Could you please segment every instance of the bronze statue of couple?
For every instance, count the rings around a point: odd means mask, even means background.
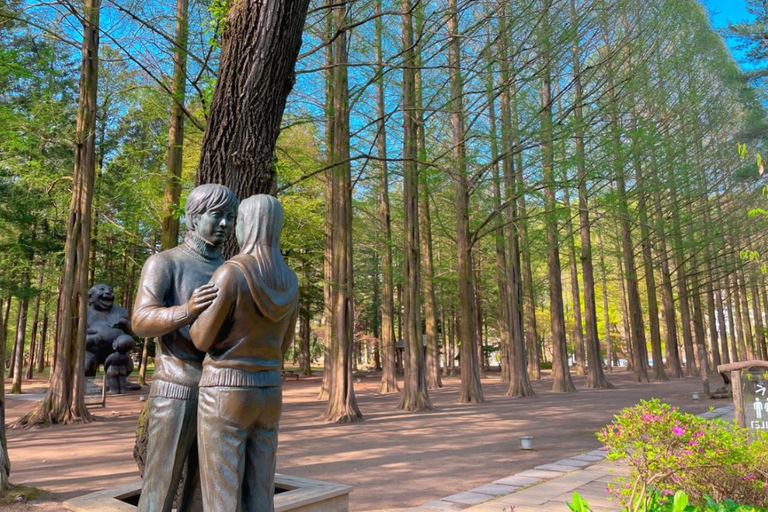
[[[192,189],[185,204],[185,219],[188,231],[182,245],[151,256],[143,267],[132,319],[133,329],[141,337],[157,337],[156,365],[149,400],[148,443],[142,490],[138,507],[139,512],[170,512],[178,490],[178,512],[202,509],[206,512],[273,511],[278,423],[282,406],[282,380],[280,371],[283,355],[293,339],[298,310],[298,279],[283,260],[279,246],[283,217],[281,204],[272,196],[256,195],[239,202],[233,192],[223,186],[209,183]],[[221,249],[234,227],[241,252],[229,261],[222,260]],[[185,463],[187,468],[183,489],[177,490]],[[197,481],[202,489],[202,499],[196,496]]]

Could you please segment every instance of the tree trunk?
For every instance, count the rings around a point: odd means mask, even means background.
[[[433,245],[432,240],[429,184],[426,169],[420,168],[421,162],[426,162],[427,156],[426,134],[424,129],[423,108],[423,88],[421,70],[423,66],[421,52],[423,27],[425,16],[423,2],[418,2],[415,6],[415,41],[414,54],[415,114],[417,118],[417,144],[419,187],[419,199],[420,243],[422,270],[422,291],[423,295],[426,350],[425,357],[426,383],[428,389],[437,389],[442,387],[439,359],[440,349],[440,342],[437,329],[437,315],[434,285]]]
[[[24,353],[24,349],[26,338],[27,314],[29,299],[26,295],[19,299],[19,303],[17,315],[15,340],[14,347],[14,358],[12,362],[13,371],[12,384],[10,394],[22,394],[22,384]],[[22,287],[27,293],[29,286],[29,272],[25,270],[22,279]]]
[[[399,392],[396,375],[396,341],[394,333],[394,298],[391,225],[389,191],[389,182],[387,158],[385,92],[384,81],[383,30],[381,16],[376,16],[376,34],[377,76],[376,83],[377,105],[377,134],[376,143],[379,160],[380,177],[379,182],[379,207],[381,270],[381,328],[382,378],[378,393],[383,394]],[[378,0],[376,6],[376,15],[381,14],[382,0]]]
[[[30,337],[30,342],[29,359],[27,368],[26,377],[28,380],[33,378],[33,371],[36,365],[36,356],[38,352],[41,352],[44,347],[43,343],[37,343],[38,334],[40,305],[42,292],[42,285],[44,274],[41,270],[36,287],[37,293],[34,304],[32,326]]]
[[[499,17],[500,91],[502,168],[503,172],[505,205],[503,212],[505,225],[500,234],[506,245],[502,244],[502,263],[500,267],[505,285],[500,288],[500,293],[504,299],[508,341],[509,386],[506,396],[524,397],[535,396],[528,376],[532,374],[540,377],[535,330],[535,313],[533,304],[525,304],[526,312],[525,328],[532,321],[532,328],[528,331],[534,342],[530,346],[534,350],[526,352],[522,304],[523,287],[521,280],[521,239],[519,228],[521,223],[520,214],[520,204],[524,205],[522,181],[522,159],[516,161],[510,142],[517,147],[519,136],[515,86],[511,78],[510,67],[514,69],[514,62],[510,56],[511,39],[506,27],[507,11],[506,6],[501,2]],[[529,372],[526,366],[530,363],[530,369],[536,371]],[[501,207],[500,200],[497,207]]]
[[[332,323],[333,312],[331,284],[333,280],[332,253],[333,214],[334,210],[332,189],[334,156],[331,150],[334,146],[334,68],[334,46],[331,39],[334,35],[334,17],[326,14],[324,30],[325,58],[325,109],[324,114],[326,145],[326,164],[328,168],[324,175],[324,194],[325,216],[324,228],[323,289],[323,313],[321,322],[323,326],[324,346],[324,367],[322,380],[317,400],[328,400],[331,379],[334,372],[334,339]],[[326,9],[330,12],[333,4],[333,0],[326,0]]]
[[[46,397],[37,408],[21,418],[15,425],[22,426],[44,426],[57,423],[69,423],[90,422],[92,418],[84,403],[85,383],[84,365],[88,295],[88,275],[91,234],[91,213],[95,174],[95,127],[98,81],[98,63],[100,0],[85,0],[83,6],[83,39],[79,99],[78,103],[72,186],[72,197],[66,232],[64,270],[57,312],[58,318],[55,341],[57,347],[56,365],[52,373]]]
[[[501,382],[510,382],[510,370],[512,355],[510,331],[511,313],[508,297],[507,288],[508,273],[503,218],[499,216],[498,226],[493,235],[495,244],[496,267],[495,272],[498,291],[498,327],[500,342],[500,370]],[[498,137],[496,124],[495,83],[493,66],[489,65],[487,81],[488,113],[492,167],[493,201],[494,207],[497,212],[502,212],[501,174],[499,164],[500,159]],[[500,86],[503,94],[506,86],[503,75]],[[501,22],[505,13],[501,12],[499,34],[503,33]],[[487,43],[490,48],[491,40],[490,27],[487,36]],[[505,158],[513,158],[505,152]],[[506,54],[501,54],[502,62]],[[504,137],[502,133],[502,144],[504,144]]]
[[[48,320],[47,301],[44,307],[41,332],[38,345],[36,365],[36,372],[40,374],[43,373],[45,365],[45,355],[48,325]]]
[[[565,205],[568,215],[566,221],[566,235],[569,257],[569,265],[573,306],[574,328],[573,327],[574,347],[574,356],[577,375],[586,375],[585,344],[582,326],[580,291],[576,255],[575,240],[571,215],[571,207],[569,195],[567,188],[564,192],[565,196]]]
[[[402,82],[403,98],[403,203],[404,207],[403,294],[403,325],[402,330],[404,349],[404,380],[402,397],[399,407],[408,411],[433,409],[427,390],[423,351],[420,304],[421,277],[420,264],[419,201],[418,194],[419,182],[417,162],[418,154],[418,136],[416,104],[415,61],[412,4],[410,0],[401,0],[403,64],[403,78]]]
[[[333,165],[331,195],[333,227],[331,238],[332,258],[331,262],[332,278],[331,292],[332,316],[332,348],[333,370],[329,383],[329,400],[323,419],[328,422],[339,423],[354,422],[363,418],[357,405],[354,391],[352,368],[352,347],[354,339],[354,303],[352,228],[352,194],[350,151],[348,67],[346,18],[347,6],[346,1],[334,5],[332,13],[337,31],[333,46],[333,129],[331,153]]]
[[[255,194],[274,191],[274,176],[273,153],[280,128],[287,97],[295,83],[295,65],[302,40],[302,36],[309,0],[244,0],[229,3],[222,38],[217,80],[201,148],[201,157],[196,179],[197,184],[218,183],[229,187],[241,200]],[[225,254],[231,256],[237,252],[235,240],[231,237],[225,249]]]
[[[146,374],[148,363],[149,352],[148,350],[151,338],[144,338],[142,345],[142,351],[139,369],[138,376],[138,384],[142,386],[142,387],[146,385]]]
[[[762,311],[760,303],[760,296],[758,290],[756,281],[753,281],[751,286],[752,296],[753,311],[755,319],[755,355],[757,359],[766,360],[766,355],[764,349],[765,344],[763,320],[762,319]]]
[[[579,15],[575,0],[571,0],[571,22],[574,27],[574,35],[572,47],[574,86],[575,154],[578,173],[578,191],[579,231],[581,246],[580,256],[584,293],[585,341],[587,356],[587,375],[586,388],[601,388],[605,389],[614,387],[606,379],[603,370],[599,336],[597,326],[597,315],[594,270],[592,255],[591,224],[589,206],[588,176],[586,167],[585,136],[586,127],[583,114],[583,91],[581,77],[581,63],[580,34],[578,28]]]
[[[7,490],[10,485],[9,481],[10,469],[10,461],[7,449],[6,420],[5,403],[5,364],[7,345],[7,333],[4,327],[6,324],[9,313],[9,309],[6,305],[4,312],[0,309],[0,326],[4,326],[0,334],[0,371],[0,402],[0,492]],[[6,300],[6,304],[9,305],[11,300],[10,295]]]
[[[722,281],[718,279],[718,288],[715,294],[715,298],[717,314],[717,323],[721,345],[720,347],[721,359],[721,364],[727,364],[731,362],[730,357],[728,343],[728,325],[725,318],[725,307],[722,296],[723,290]],[[714,266],[718,266],[716,262]]]
[[[311,333],[310,324],[311,316],[307,304],[304,304],[300,311],[299,326],[299,374],[307,376],[311,376],[312,374],[310,356],[310,337]]]
[[[617,260],[619,273],[618,278],[619,287],[621,299],[621,306],[624,338],[625,344],[625,357],[628,363],[628,369],[635,367],[634,357],[634,351],[632,347],[635,341],[632,337],[633,335],[630,324],[627,300],[625,273],[623,269],[623,262],[619,249],[617,252]]]
[[[606,360],[607,368],[609,373],[613,373],[613,356],[614,358],[611,336],[611,328],[608,296],[607,283],[607,271],[605,263],[605,251],[603,245],[602,236],[598,233],[598,239],[600,254],[600,262],[602,279],[603,297],[604,320],[605,328]]]
[[[456,9],[456,0],[449,0],[448,9],[448,63],[450,70],[450,117],[452,138],[451,142],[453,159],[451,177],[453,182],[456,223],[457,269],[457,283],[461,323],[459,332],[460,346],[461,389],[459,402],[484,402],[484,397],[480,382],[479,361],[477,355],[477,344],[475,295],[469,220],[469,186],[467,178],[465,147],[465,132],[463,102],[463,78],[460,72],[461,68],[458,17]]]
[[[679,356],[678,345],[677,325],[674,302],[674,295],[669,264],[669,256],[664,228],[665,223],[661,203],[660,193],[657,186],[654,195],[655,230],[657,234],[657,257],[660,262],[660,266],[662,281],[661,285],[662,307],[665,326],[665,345],[667,365],[671,378],[683,378],[684,374]]]
[[[739,269],[738,274],[738,280],[739,298],[741,307],[742,315],[741,314],[744,337],[744,343],[746,351],[745,356],[747,360],[751,360],[755,359],[753,333],[751,324],[750,313],[748,302],[748,291],[743,269]]]
[[[186,84],[187,51],[188,29],[188,0],[176,0],[176,21],[174,41],[172,88],[171,92],[172,98],[170,113],[168,144],[168,151],[166,161],[166,178],[163,205],[164,215],[162,221],[161,250],[167,250],[177,245],[179,236],[179,203],[181,191],[181,178],[183,158],[184,128],[184,109]]]
[[[654,265],[651,247],[652,243],[647,208],[647,200],[648,194],[645,188],[646,184],[641,162],[641,157],[635,147],[635,153],[633,160],[637,185],[639,189],[638,208],[639,217],[642,257],[644,267],[649,321],[651,337],[653,379],[663,381],[669,380],[664,368],[662,349],[655,275],[654,274]]]
[[[541,96],[540,100],[542,173],[544,182],[544,195],[545,223],[547,234],[547,275],[549,284],[550,316],[553,351],[552,371],[553,391],[562,392],[575,392],[569,369],[565,327],[558,230],[554,161],[552,108],[551,73],[551,53],[549,35],[549,18],[552,0],[543,0],[543,8],[541,27],[540,59],[542,67]]]
[[[638,278],[635,262],[634,251],[630,221],[629,203],[627,192],[621,137],[618,100],[615,96],[612,79],[609,79],[610,97],[610,106],[613,168],[620,219],[621,248],[621,256],[625,272],[624,275],[628,305],[628,310],[632,341],[634,381],[639,382],[645,382],[649,381],[647,370],[648,362],[642,307],[639,293]]]

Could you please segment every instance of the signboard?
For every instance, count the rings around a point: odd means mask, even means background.
[[[756,367],[752,367],[741,371],[741,385],[744,420],[744,426],[752,430],[764,430],[768,431],[768,369]]]

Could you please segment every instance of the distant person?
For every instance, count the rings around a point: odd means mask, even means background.
[[[289,269],[282,257],[279,244],[283,219],[282,207],[274,196],[256,195],[242,201],[238,213],[236,235],[242,251],[214,272],[211,282],[219,291],[211,306],[203,312],[191,326],[190,333],[196,347],[207,353],[203,365],[198,405],[198,442],[204,510],[209,512],[274,511],[274,484],[278,428],[282,405],[282,382],[280,370],[284,353],[292,342],[298,313],[298,282],[295,273]]]
[[[187,477],[179,499],[177,512],[191,511],[195,487],[199,488],[196,440],[198,383],[201,375],[204,353],[194,347],[189,334],[189,324],[209,306],[217,294],[216,286],[207,282],[223,262],[220,249],[231,233],[237,207],[237,198],[228,188],[215,184],[197,186],[190,193],[184,206],[188,232],[183,243],[176,247],[151,256],[143,266],[132,319],[134,332],[140,337],[157,337],[155,368],[149,402],[148,442],[142,489],[138,506],[138,512],[170,512],[176,495],[185,461],[188,465]]]

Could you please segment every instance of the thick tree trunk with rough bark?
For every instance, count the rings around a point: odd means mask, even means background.
[[[338,31],[333,42],[333,103],[331,156],[334,166],[331,170],[331,196],[333,229],[331,235],[331,294],[332,330],[331,357],[334,361],[329,381],[329,394],[327,407],[323,415],[324,421],[338,423],[354,422],[363,418],[357,405],[352,374],[354,307],[352,228],[352,193],[350,154],[349,100],[347,40],[346,19],[347,6],[345,1],[334,5],[332,13]]]
[[[326,164],[329,168],[324,174],[324,196],[325,216],[324,227],[323,292],[323,313],[321,321],[323,326],[324,348],[324,367],[323,376],[317,400],[328,400],[330,384],[335,359],[333,355],[332,305],[331,284],[333,279],[332,266],[333,259],[331,237],[333,230],[333,196],[332,192],[333,172],[333,156],[332,152],[334,132],[333,124],[334,120],[334,46],[331,39],[334,35],[334,17],[326,14],[324,29],[325,59],[325,108],[324,112],[325,132],[326,154]],[[326,0],[326,7],[330,13],[333,0]]]
[[[280,128],[287,97],[295,83],[295,65],[302,40],[302,36],[309,0],[243,0],[229,3],[229,9],[223,27],[218,75],[201,149],[201,157],[196,180],[197,184],[218,183],[229,187],[241,200],[257,193],[270,193],[274,187],[273,153]],[[236,253],[236,244],[232,236],[224,251],[230,255]]]
[[[403,206],[404,210],[403,285],[403,317],[402,336],[404,347],[404,378],[400,408],[411,411],[433,408],[427,390],[422,337],[420,301],[421,281],[420,256],[419,208],[418,199],[419,192],[417,159],[418,155],[418,137],[416,101],[415,63],[413,20],[413,5],[411,0],[401,0],[403,64],[403,78],[402,82],[403,98]]]
[[[502,57],[499,63],[500,69],[500,88],[502,175],[504,187],[504,227],[501,231],[505,242],[503,255],[506,264],[501,266],[505,283],[503,295],[505,299],[508,337],[509,386],[506,396],[527,397],[535,395],[529,380],[528,365],[538,371],[538,355],[526,350],[523,315],[521,251],[521,238],[519,229],[521,222],[519,207],[522,196],[522,169],[521,160],[514,157],[512,144],[516,145],[519,137],[515,99],[516,95],[511,70],[515,67],[510,55],[511,38],[506,24],[508,12],[505,5],[501,3],[499,15],[499,52]],[[535,342],[535,316],[529,320],[533,323],[533,338]],[[532,303],[524,306],[533,310]],[[536,344],[532,345],[535,353]]]
[[[463,78],[461,74],[460,49],[456,0],[449,0],[448,9],[448,60],[450,71],[451,110],[450,119],[451,123],[453,167],[452,174],[456,223],[457,279],[459,306],[461,321],[459,332],[460,345],[461,388],[459,402],[483,402],[484,398],[480,381],[479,366],[481,362],[477,355],[477,343],[474,278],[472,260],[469,218],[469,186],[467,178],[465,147],[465,131],[463,105]]]
[[[171,89],[172,99],[170,113],[168,144],[168,151],[166,159],[166,179],[163,206],[164,215],[162,220],[161,239],[161,250],[169,249],[178,245],[179,229],[179,218],[178,214],[181,189],[182,160],[184,137],[184,109],[186,84],[187,51],[188,29],[188,0],[176,0],[176,21],[174,41],[172,84]]]
[[[64,269],[57,313],[58,318],[55,341],[57,346],[56,361],[46,396],[39,406],[18,421],[17,426],[44,426],[56,423],[69,423],[90,422],[92,418],[85,405],[85,379],[84,370],[86,327],[88,300],[88,276],[92,221],[91,217],[95,175],[95,125],[97,101],[100,0],[85,0],[83,6],[83,38],[79,96],[74,151],[74,169],[72,183],[72,197],[67,224],[64,254]]]

